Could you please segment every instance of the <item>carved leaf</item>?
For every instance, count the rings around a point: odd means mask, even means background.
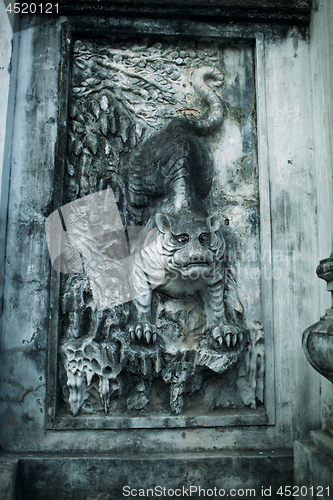
[[[99,117],[100,113],[100,109],[99,105],[97,101],[93,100],[91,103],[91,109],[93,113],[97,120]]]
[[[72,122],[72,128],[74,132],[75,133],[82,134],[84,131],[83,125],[78,122],[74,120]]]
[[[84,60],[78,58],[75,61],[75,65],[76,63],[77,67],[83,70],[85,69],[87,64],[86,63]]]
[[[86,146],[87,146],[95,156],[98,150],[98,139],[95,133],[90,133],[88,134],[87,134],[84,141]]]
[[[82,124],[85,124],[85,120],[83,115],[82,115],[79,111],[76,116],[76,120]]]
[[[74,151],[75,155],[79,155],[82,152],[83,148],[83,143],[80,141],[75,141]]]
[[[129,138],[130,130],[130,121],[128,117],[124,115],[120,115],[119,118],[119,133],[121,137],[124,144],[126,144]]]
[[[107,96],[103,95],[100,101],[100,106],[103,111],[106,111],[108,108],[109,104]]]
[[[83,153],[81,160],[81,171],[84,173],[89,172],[92,160],[92,157],[89,151],[90,150],[85,149],[84,148]]]
[[[78,111],[78,108],[76,106],[72,106],[70,110],[70,114],[71,118],[73,118],[74,119]]]
[[[106,136],[108,131],[108,119],[106,114],[104,114],[101,116],[100,123],[100,128],[102,133]]]
[[[87,78],[85,82],[87,86],[92,87],[93,87],[99,84],[100,82],[100,80],[93,77],[89,77],[91,78]]]

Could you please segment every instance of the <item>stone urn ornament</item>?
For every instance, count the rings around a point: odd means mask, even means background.
[[[333,469],[332,465],[333,451],[333,427],[327,421],[322,430],[314,430],[310,432],[310,441],[301,441],[295,442],[295,450],[294,461],[295,473],[294,477],[295,485],[301,486],[308,485],[308,492],[313,485],[320,485],[325,484],[328,494],[325,498],[329,497],[329,488],[333,488]],[[331,308],[326,310],[325,315],[316,323],[305,330],[303,334],[302,344],[306,357],[309,362],[319,373],[332,382],[333,382],[333,300]],[[327,281],[327,290],[333,293],[333,251],[329,258],[320,261],[319,265],[316,270],[318,277]]]
[[[326,310],[326,314],[316,323],[305,330],[303,334],[302,344],[306,357],[309,362],[319,373],[332,382],[333,382],[333,251],[329,258],[320,261],[319,265],[316,270],[318,277],[327,282],[327,290],[331,292],[332,296],[332,304],[331,308]]]

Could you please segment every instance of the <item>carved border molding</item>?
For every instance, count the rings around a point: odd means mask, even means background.
[[[60,275],[52,269],[51,278],[49,335],[48,346],[48,384],[46,425],[48,429],[70,429],[147,428],[205,427],[251,425],[274,425],[274,365],[272,311],[272,280],[262,279],[261,286],[263,327],[265,332],[265,386],[264,407],[256,410],[248,408],[240,410],[232,409],[219,416],[191,416],[187,415],[167,416],[117,417],[108,416],[106,417],[91,415],[78,418],[59,413],[59,387],[58,380],[59,358],[59,313]],[[258,149],[260,205],[260,245],[262,253],[261,265],[263,269],[272,270],[271,253],[271,231],[270,222],[268,160],[267,147],[264,63],[264,36],[260,33],[251,38],[255,48],[255,78],[257,105]],[[65,24],[63,31],[63,42],[59,89],[59,105],[57,163],[55,167],[55,209],[61,205],[63,193],[63,183],[66,154],[68,103],[68,91],[70,83],[70,61],[73,37],[86,34],[81,27]],[[205,36],[229,42],[225,32],[206,27]],[[156,33],[160,35],[160,27],[152,21],[141,28],[140,35]],[[121,28],[116,20],[110,20],[107,28],[113,27],[115,33],[119,33]],[[248,32],[242,36],[238,33],[237,42],[249,41]],[[90,34],[94,31],[94,23],[87,23],[86,32]],[[172,35],[176,32],[163,28],[163,32]],[[229,33],[230,40],[235,41],[235,33]],[[181,36],[187,35],[186,31],[176,33]],[[126,24],[134,26],[135,22],[126,21]],[[136,24],[135,31],[139,28]]]

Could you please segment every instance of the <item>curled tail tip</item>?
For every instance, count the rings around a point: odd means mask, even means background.
[[[204,66],[195,70],[192,75],[193,87],[208,105],[209,107],[208,116],[197,120],[189,119],[187,122],[190,128],[195,132],[201,135],[207,135],[215,131],[223,122],[226,112],[225,106],[212,87],[221,87],[225,77],[217,67]],[[212,80],[211,87],[206,83],[206,78],[210,78]]]
[[[222,85],[222,84],[224,80],[224,76],[223,74],[218,68],[209,66],[204,66],[202,67],[194,70],[192,74],[192,77],[194,85],[197,84],[202,83],[200,84],[205,83],[205,79],[209,77],[214,79],[214,81],[219,84],[217,85]]]

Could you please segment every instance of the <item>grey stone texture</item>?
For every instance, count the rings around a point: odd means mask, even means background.
[[[15,486],[18,459],[15,457],[2,456],[1,453],[0,460],[0,498],[4,500],[14,500],[16,495],[15,494],[16,489]]]
[[[73,457],[66,455],[55,457],[42,456],[21,458],[17,464],[16,500],[65,500],[68,496],[68,489],[70,484],[70,497],[74,500],[83,498],[87,500],[120,500],[124,498],[145,497],[153,498],[178,496],[182,498],[190,497],[196,500],[203,497],[206,490],[206,496],[213,496],[215,491],[215,498],[224,496],[223,491],[227,495],[239,498],[246,495],[252,498],[262,498],[262,489],[271,488],[271,499],[277,499],[276,493],[280,484],[292,484],[292,456],[285,452],[276,450],[274,453],[266,452],[262,454],[250,452],[241,453],[231,452],[216,456],[210,454],[202,456],[200,454],[179,456],[168,455],[158,458],[141,456],[139,461],[132,457],[118,458],[87,454],[83,457]]]

